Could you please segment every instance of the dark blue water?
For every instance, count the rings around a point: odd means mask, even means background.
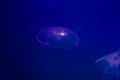
[[[0,2],[0,10],[1,8],[0,17],[0,79],[3,80],[102,80],[102,76],[100,72],[96,69],[95,62],[97,59],[105,55],[120,49],[120,15],[119,7],[120,9],[119,1],[109,0],[110,1],[104,0],[55,0],[57,1],[51,0],[5,0]],[[49,26],[57,26],[55,25],[60,26],[65,26],[64,27],[74,31],[79,36],[80,40],[79,44],[77,47],[67,50],[49,48],[41,45],[36,41],[35,36],[40,29]]]

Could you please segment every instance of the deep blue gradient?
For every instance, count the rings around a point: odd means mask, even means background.
[[[53,5],[54,0],[3,0],[3,2],[0,2],[0,7],[1,11],[0,16],[0,72],[0,80],[56,80],[101,80],[101,76],[99,72],[95,67],[94,61],[100,57],[120,49],[120,16],[119,7],[120,9],[119,1],[109,0],[110,1],[104,0],[56,0],[54,4]],[[45,28],[45,26],[57,26],[63,26],[72,30],[76,33],[77,33],[80,39],[80,43],[79,46],[69,50],[64,50],[58,49],[48,48],[39,44],[38,43],[35,38],[35,36],[37,33],[41,28]]]

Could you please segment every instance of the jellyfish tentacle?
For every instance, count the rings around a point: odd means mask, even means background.
[[[102,57],[96,60],[95,64],[96,64],[98,69],[102,72],[103,80],[120,80],[120,51],[116,51],[116,52],[110,54]]]

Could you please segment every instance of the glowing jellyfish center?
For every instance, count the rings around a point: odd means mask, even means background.
[[[50,28],[45,28],[40,30],[38,33],[36,37],[36,39],[40,44],[55,48],[59,48],[66,49],[72,48],[78,45],[79,41],[79,37],[75,34],[76,33],[68,29],[61,27],[48,27]]]
[[[65,34],[66,33],[63,32],[59,33],[61,36],[65,36]]]
[[[57,32],[53,31],[53,34],[59,36],[63,36],[67,35],[67,33],[63,31],[59,32]]]
[[[62,30],[58,31],[60,30],[54,30],[50,32],[53,34],[54,37],[55,35],[56,39],[60,40],[61,39],[65,37],[65,35],[66,37],[68,33]]]

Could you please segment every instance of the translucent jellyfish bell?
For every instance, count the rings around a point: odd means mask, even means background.
[[[68,49],[73,48],[78,45],[79,41],[79,38],[76,33],[68,29],[61,27],[47,27],[49,28],[44,28],[40,30],[36,36],[36,40],[41,44],[49,47],[56,48]]]
[[[113,53],[102,57],[97,60],[96,61],[95,63],[98,69],[102,72],[103,78],[103,80],[120,80],[120,51],[115,52]]]

